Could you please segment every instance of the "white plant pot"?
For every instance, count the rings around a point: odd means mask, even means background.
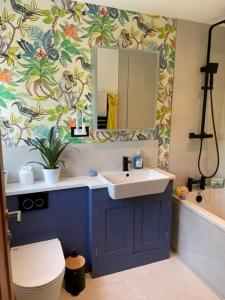
[[[54,169],[44,169],[43,167],[43,171],[45,182],[48,184],[53,184],[58,182],[59,181],[60,173],[60,168]]]

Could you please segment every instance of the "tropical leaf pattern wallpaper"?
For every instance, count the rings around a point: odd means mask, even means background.
[[[36,137],[46,137],[50,127],[55,126],[61,139],[74,143],[107,142],[155,139],[159,139],[159,166],[166,169],[168,164],[173,86],[173,77],[175,58],[176,24],[174,19],[112,8],[67,0],[5,0],[0,8],[0,121],[2,141],[5,146],[11,147],[23,145],[25,139],[32,139]],[[127,48],[147,49],[159,52],[159,70],[156,121],[156,127],[152,130],[105,131],[101,132],[90,129],[90,136],[86,138],[70,137],[71,127],[76,126],[76,118],[78,114],[85,114],[87,125],[91,126],[92,121],[91,106],[92,97],[91,68],[91,48],[95,45],[115,46]]]

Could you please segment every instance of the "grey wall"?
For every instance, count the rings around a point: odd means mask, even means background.
[[[188,21],[178,20],[177,29],[177,41],[176,58],[174,82],[174,90],[172,114],[171,140],[170,145],[170,150],[169,171],[177,175],[176,184],[186,184],[188,176],[199,178],[200,175],[197,168],[197,163],[199,147],[199,140],[189,140],[188,136],[189,132],[199,133],[200,129],[202,94],[201,87],[203,83],[203,76],[200,72],[200,67],[205,65],[208,34],[208,25]],[[224,92],[225,84],[225,28],[219,28],[214,31],[212,45],[212,61],[220,63],[219,72],[215,77],[215,89],[214,96],[216,123],[218,130],[219,139],[221,140],[224,127],[221,127],[221,118],[223,114]],[[202,159],[202,168],[206,173],[211,173],[215,164],[213,160],[215,156],[215,147],[211,138],[208,142],[204,143]],[[206,131],[212,134],[211,121],[208,115]],[[220,165],[224,170],[225,163]],[[223,142],[225,145],[225,138],[223,133]],[[221,152],[221,156],[225,159],[225,155]],[[209,100],[207,110],[209,111]]]
[[[125,155],[132,157],[140,148],[144,159],[144,167],[157,167],[158,155],[158,140],[154,141],[121,142],[116,143],[90,144],[76,145],[77,151],[74,146],[69,146],[62,157],[66,163],[66,168],[62,170],[62,176],[65,177],[70,176],[87,175],[88,171],[93,169],[98,171],[118,169],[122,169],[122,156]],[[8,182],[18,182],[18,173],[21,167],[27,163],[27,162],[36,160],[41,162],[41,157],[37,151],[29,152],[29,148],[27,147],[7,148],[3,147],[4,168],[9,171],[9,178]],[[35,173],[35,180],[39,180],[43,178],[42,169],[39,165],[33,164],[33,166]]]

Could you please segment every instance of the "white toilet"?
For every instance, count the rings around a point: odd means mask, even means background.
[[[11,249],[12,274],[13,280],[14,292],[17,300],[57,300],[59,299],[65,271],[65,261],[60,241],[56,238],[51,240],[34,243],[12,248]]]

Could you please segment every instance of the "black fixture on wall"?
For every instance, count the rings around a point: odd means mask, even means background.
[[[207,52],[206,65],[202,67],[201,66],[200,72],[205,73],[204,86],[202,87],[203,93],[202,115],[201,126],[201,131],[199,134],[193,133],[189,133],[189,138],[192,139],[200,139],[200,147],[198,161],[198,167],[200,174],[206,178],[210,178],[214,176],[217,172],[219,167],[220,160],[219,155],[219,151],[216,131],[215,124],[213,104],[213,100],[212,93],[214,86],[214,74],[216,74],[218,70],[218,63],[214,63],[210,62],[211,51],[212,33],[213,29],[218,26],[222,24],[225,24],[225,20],[216,23],[210,26],[208,34],[208,43]],[[203,140],[206,138],[212,138],[213,134],[209,133],[205,133],[205,126],[206,112],[207,104],[208,92],[210,93],[211,111],[213,127],[215,142],[217,154],[217,165],[215,170],[212,175],[207,176],[202,172],[200,164],[201,162],[201,156],[202,152]]]

